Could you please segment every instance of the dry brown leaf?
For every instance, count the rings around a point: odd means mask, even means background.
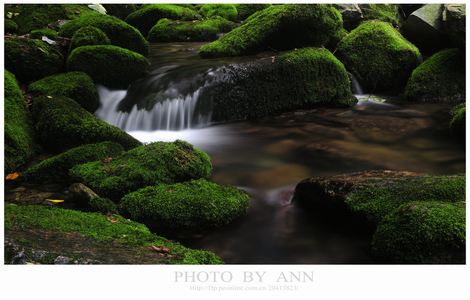
[[[16,180],[20,175],[20,173],[18,172],[15,172],[8,174],[5,179],[8,180]]]

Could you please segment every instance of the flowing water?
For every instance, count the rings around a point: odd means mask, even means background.
[[[330,175],[372,169],[408,170],[433,174],[445,174],[465,172],[465,150],[448,135],[449,106],[433,104],[404,104],[393,98],[370,95],[358,95],[359,102],[355,107],[347,109],[332,109],[322,108],[288,113],[254,122],[250,121],[211,125],[208,115],[198,116],[194,109],[199,89],[217,78],[214,71],[220,65],[238,62],[234,60],[202,60],[197,57],[197,44],[154,44],[151,49],[152,71],[149,76],[132,85],[128,91],[110,91],[103,87],[99,89],[102,106],[95,115],[124,129],[142,142],[186,140],[207,152],[211,156],[214,169],[212,180],[218,183],[236,185],[248,191],[252,197],[247,215],[227,226],[210,232],[180,239],[187,246],[211,250],[223,258],[226,263],[373,263],[369,253],[370,234],[319,219],[295,206],[290,200],[296,184],[304,178],[320,175]]]

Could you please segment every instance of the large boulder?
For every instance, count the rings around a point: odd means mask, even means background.
[[[176,20],[196,20],[200,18],[200,16],[197,12],[190,8],[174,4],[149,4],[151,5],[146,5],[127,16],[126,22],[137,28],[145,37],[149,31],[160,19],[165,18]]]
[[[111,44],[111,42],[105,33],[100,29],[96,27],[90,26],[86,26],[77,30],[73,35],[70,44],[70,51],[81,46],[92,45],[107,45]]]
[[[28,87],[28,92],[36,96],[40,95],[49,96],[64,96],[72,99],[79,103],[85,109],[93,113],[99,107],[99,97],[95,86],[92,79],[86,73],[80,72],[71,72],[67,73],[63,73],[46,77],[32,83]]]
[[[444,263],[465,264],[465,246],[466,238],[465,202],[455,204],[431,201],[429,202],[412,202],[403,205],[385,217],[378,227],[372,241],[372,252],[380,261],[390,263],[410,263],[415,264],[420,263],[425,264]]]
[[[213,17],[218,16],[225,18],[225,19],[235,21],[237,18],[238,14],[236,5],[230,4],[205,4],[200,7],[199,11],[204,17],[209,18]]]
[[[104,3],[102,4],[106,10],[108,15],[114,16],[119,18],[120,19],[125,20],[127,16],[137,10],[138,8],[136,4],[106,4]]]
[[[260,4],[262,3],[257,4],[247,3],[243,4],[239,3],[241,4],[235,4],[237,11],[238,15],[237,19],[243,21],[241,20],[245,20],[252,15],[258,11],[262,10],[272,5],[270,4]]]
[[[465,101],[465,53],[457,49],[447,49],[436,53],[427,59],[413,71],[411,76],[408,81],[405,91],[405,96],[408,101],[428,102],[436,102],[457,103]]]
[[[148,38],[149,42],[175,42],[180,41],[180,42],[203,41],[212,41],[217,39],[219,34],[230,31],[235,27],[236,24],[221,17],[212,17],[214,18],[192,21],[176,21],[164,18],[159,20],[155,26],[149,31]]]
[[[97,28],[104,32],[112,44],[147,56],[148,51],[148,43],[139,31],[125,22],[115,17],[98,14],[88,15],[71,21],[62,26],[59,31],[59,35],[71,39],[76,31],[83,27],[92,26]]]
[[[363,23],[355,29],[340,42],[337,49],[336,55],[344,64],[347,70],[354,74],[366,91],[373,92],[392,92],[397,93],[405,85],[408,78],[412,71],[421,61],[421,56],[419,50],[402,36],[399,32],[388,23],[380,21],[368,21]]]
[[[202,231],[206,229],[222,226],[245,214],[248,207],[249,197],[246,193],[232,186],[224,186],[201,179],[187,182],[165,185],[149,186],[126,195],[122,200],[120,204],[120,210],[123,215],[129,217],[134,220],[142,222],[151,228],[155,228],[157,231],[162,232],[169,230],[174,231]]]
[[[465,12],[466,4],[446,4],[444,8],[443,15],[443,24],[444,30],[449,36],[454,46],[461,48],[465,48],[466,22],[466,10]]]
[[[59,48],[53,45],[50,45],[40,40],[21,37],[12,37],[5,39],[5,68],[14,74],[19,81],[26,82],[39,79],[52,74],[58,73],[64,68],[64,58]]]
[[[126,88],[131,83],[144,75],[149,64],[148,60],[140,54],[123,48],[111,45],[95,45],[93,46],[82,46],[77,48],[72,51],[67,60],[67,69],[70,71],[79,71],[87,73],[97,83],[103,84],[108,87],[121,88]]]
[[[320,106],[350,106],[357,102],[352,95],[348,75],[343,65],[327,49],[311,48],[304,48],[285,53],[281,55],[252,62],[229,66],[218,70],[223,79],[216,82],[201,92],[198,104],[201,111],[211,111],[213,121],[248,119],[253,119],[303,108],[310,108]],[[210,109],[204,108],[209,105]]]
[[[192,179],[206,178],[210,175],[212,168],[208,155],[184,141],[177,141],[172,143],[157,142],[138,147],[127,152],[110,161],[100,161],[92,162],[76,166],[71,171],[71,175],[91,188],[101,196],[108,197],[117,202],[126,194],[146,186],[167,183],[165,184],[186,181]]]
[[[35,152],[35,148],[33,136],[33,132],[30,115],[26,105],[25,99],[20,88],[19,87],[14,75],[5,70],[4,75],[4,120],[5,148],[4,152],[5,158],[5,172],[9,173],[15,170],[20,166],[26,163]]]
[[[321,46],[326,45],[331,38],[342,28],[342,24],[341,15],[338,10],[329,5],[317,4],[287,4],[281,5],[271,6],[254,14],[241,26],[231,31],[216,41],[209,44],[203,45],[200,49],[201,56],[206,57],[237,56],[250,54],[269,49],[284,50],[307,46]]]
[[[42,96],[33,99],[32,111],[35,129],[39,140],[44,148],[53,153],[61,152],[77,146],[105,141],[112,141],[120,144],[126,149],[130,149],[141,145],[141,143],[120,129],[96,118],[72,99],[61,96]]]

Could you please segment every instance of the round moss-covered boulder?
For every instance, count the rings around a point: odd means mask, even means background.
[[[465,137],[466,127],[466,110],[465,103],[462,103],[453,108],[451,115],[452,115],[451,120],[449,125],[452,132],[457,135],[463,137]]]
[[[111,44],[110,40],[104,32],[100,29],[96,27],[90,26],[86,26],[79,29],[73,34],[72,39],[70,45],[70,51],[81,46],[92,45],[107,45]]]
[[[238,13],[237,18],[239,20],[244,20],[246,19],[258,11],[262,10],[272,5],[270,4],[260,4],[262,3],[256,4],[247,3],[249,4],[243,4],[239,3],[241,4],[235,4]]]
[[[465,212],[465,203],[455,204],[431,201],[429,202],[413,202],[405,204],[384,218],[373,237],[372,248],[373,253],[377,258],[386,262],[415,264],[420,263],[430,264],[435,263],[465,263],[465,233],[466,229]]]
[[[124,152],[124,148],[119,144],[114,142],[101,142],[103,143],[89,144],[76,147],[59,154],[46,159],[28,168],[23,174],[25,179],[30,182],[68,182],[70,178],[68,176],[69,169],[77,165],[92,161],[103,160],[109,160]]]
[[[19,81],[28,82],[32,80],[36,80],[46,76],[58,73],[63,69],[64,63],[64,58],[59,49],[59,48],[36,39],[29,39],[22,37],[13,37],[5,39],[5,68],[14,74]]]
[[[68,38],[72,38],[75,32],[81,28],[84,27],[92,26],[97,28],[104,32],[109,39],[112,45],[113,45],[128,49],[146,56],[148,52],[148,43],[139,31],[125,22],[115,17],[98,14],[94,15],[87,15],[71,21],[62,26],[59,31],[59,35]]]
[[[171,143],[160,142],[152,143],[133,149],[108,162],[102,161],[92,162],[76,166],[71,170],[71,174],[79,180],[89,186],[101,196],[108,197],[117,202],[126,194],[146,186],[166,183],[166,184],[185,181],[193,179],[206,178],[210,176],[212,168],[208,155],[202,151],[183,141],[176,141]]]
[[[219,39],[211,43],[204,45],[200,48],[200,55],[204,57],[214,57],[246,55],[260,51],[271,49],[281,50],[292,49],[305,46],[322,46],[327,44],[331,37],[335,35],[342,27],[342,20],[339,11],[329,5],[319,4],[288,4],[284,5],[278,5],[269,7],[254,14],[241,26],[231,31]]]
[[[96,45],[92,46],[82,46],[77,48],[72,51],[67,60],[67,69],[70,71],[79,71],[87,73],[93,79],[95,83],[99,83],[108,87],[121,88],[126,88],[130,83],[143,76],[149,64],[148,60],[140,54],[123,48],[111,45]]]
[[[215,18],[192,21],[176,21],[164,18],[159,20],[157,24],[149,31],[148,38],[149,42],[174,42],[181,41],[179,42],[202,41],[211,41],[217,39],[219,34],[230,31],[235,27],[236,24],[221,17],[213,17]]]
[[[232,21],[237,19],[238,14],[236,5],[230,4],[205,4],[200,7],[199,12],[204,16],[207,18],[218,16],[222,17],[228,20],[232,20]]]
[[[31,158],[35,151],[31,118],[27,109],[25,99],[20,88],[19,87],[14,75],[5,70],[4,75],[4,123],[5,145],[5,172],[9,173],[16,170],[20,166],[26,163]]]
[[[136,4],[107,4],[104,3],[102,4],[106,10],[108,15],[114,16],[119,18],[120,19],[124,20],[128,15],[132,13],[138,9]]]
[[[50,39],[56,39],[58,36],[58,32],[52,29],[48,28],[43,28],[41,29],[36,29],[31,31],[30,33],[30,37],[34,39],[42,39],[43,35],[44,36]]]
[[[408,78],[412,71],[421,61],[421,56],[419,50],[402,36],[399,32],[388,23],[380,21],[369,21],[363,23],[355,29],[342,40],[338,47],[336,54],[350,72],[352,72],[361,83],[365,90],[369,92],[392,92],[397,93],[405,85]]]
[[[91,112],[94,112],[99,106],[99,97],[95,86],[92,79],[86,73],[80,72],[68,72],[49,76],[32,83],[28,86],[28,90],[32,95],[59,96],[64,96],[72,99],[79,103],[82,107]]]
[[[126,149],[130,149],[141,145],[141,143],[120,129],[96,118],[90,113],[83,108],[75,100],[61,96],[41,96],[33,99],[32,110],[34,125],[39,140],[44,148],[53,153],[62,152],[71,148],[85,144],[89,144],[106,141],[112,141],[120,144]]]
[[[126,18],[126,22],[137,28],[145,37],[151,28],[162,18],[166,18],[174,20],[195,20],[200,19],[200,15],[195,11],[187,7],[174,4],[150,4],[146,5],[132,13]]]
[[[245,214],[249,203],[249,196],[244,192],[232,186],[225,186],[210,182],[202,179],[186,182],[166,185],[166,184],[146,187],[137,191],[126,195],[120,203],[120,210],[124,215],[129,217],[134,220],[142,222],[148,226],[161,231],[170,230],[199,231],[224,225]]]
[[[395,27],[398,27],[400,24],[400,19],[399,6],[395,4],[357,4],[363,14],[364,20],[377,20],[386,22],[391,24]]]
[[[346,107],[355,104],[357,100],[353,97],[347,72],[342,63],[337,60],[327,49],[313,48],[303,48],[276,56],[255,61],[226,67],[218,70],[225,79],[217,82],[201,91],[197,108],[202,114],[206,111],[211,111],[213,121],[219,121],[249,119],[256,119],[266,116],[295,110],[321,106],[340,107]]]
[[[456,103],[465,101],[465,53],[457,49],[447,49],[436,53],[427,59],[412,72],[405,89],[405,96],[407,100],[421,102],[439,102]]]
[[[18,25],[13,20],[5,18],[4,23],[4,27],[5,33],[8,33],[12,34],[17,33],[18,29]]]

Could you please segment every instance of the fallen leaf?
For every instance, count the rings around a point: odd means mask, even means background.
[[[66,200],[56,199],[47,199],[45,200],[51,203],[62,203]]]
[[[17,172],[13,172],[13,173],[8,174],[5,179],[8,180],[13,180],[17,179],[20,175],[21,174]]]
[[[115,218],[111,217],[113,216],[108,216],[107,219],[109,221],[114,224],[114,223],[118,223],[119,221]]]

